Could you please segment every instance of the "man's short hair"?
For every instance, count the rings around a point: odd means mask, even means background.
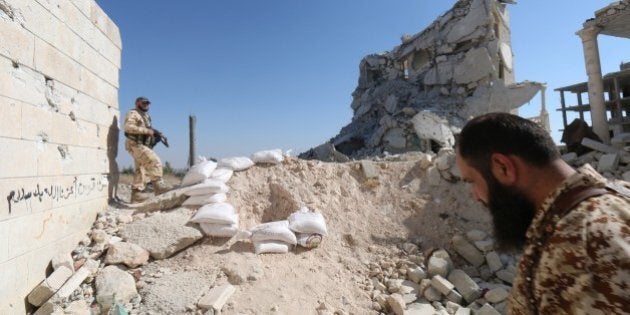
[[[490,156],[494,153],[517,156],[533,166],[543,167],[559,157],[559,153],[553,141],[547,131],[534,122],[512,114],[499,112],[483,114],[473,119],[466,124],[458,136],[456,145],[459,155],[466,160],[468,164],[475,168],[483,174],[490,174]]]

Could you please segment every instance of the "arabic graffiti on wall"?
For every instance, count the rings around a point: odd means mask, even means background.
[[[35,187],[27,188],[20,188],[10,191],[6,197],[8,204],[9,215],[11,214],[12,208],[12,204],[17,204],[21,202],[26,202],[34,200],[41,202],[45,199],[51,199],[55,201],[66,200],[83,196],[88,195],[94,191],[103,191],[108,185],[107,180],[103,177],[98,178],[93,177],[85,181],[81,181],[76,177],[74,177],[73,182],[69,186],[57,185],[53,184],[49,185],[42,185],[38,183]]]

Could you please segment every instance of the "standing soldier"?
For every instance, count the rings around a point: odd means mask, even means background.
[[[134,159],[134,176],[132,186],[131,203],[141,202],[148,199],[148,195],[143,192],[148,178],[152,183],[155,194],[159,195],[173,188],[162,180],[163,170],[161,162],[159,158],[152,148],[155,143],[155,138],[160,134],[151,127],[151,119],[148,113],[150,105],[150,101],[145,97],[138,97],[135,102],[135,108],[129,111],[126,116],[124,122],[124,129],[126,138],[125,148]]]

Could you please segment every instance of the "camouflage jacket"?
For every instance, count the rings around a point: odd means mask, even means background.
[[[151,119],[148,113],[140,111],[136,109],[131,109],[127,114],[124,121],[124,130],[126,138],[126,147],[141,144],[148,145],[151,140],[149,135],[152,131],[151,124]]]
[[[528,241],[517,270],[508,304],[508,314],[534,314],[536,310],[540,314],[630,314],[630,199],[617,193],[610,193],[589,198],[581,202],[563,217],[555,219],[555,229],[544,244],[531,244],[531,240],[538,239],[544,214],[560,194],[574,187],[585,184],[606,187],[606,180],[587,164],[546,198],[533,220],[527,232]],[[541,254],[532,277],[527,276],[527,260],[532,261],[535,246],[542,246]],[[533,297],[528,296],[531,281]],[[629,183],[618,182],[627,188]]]

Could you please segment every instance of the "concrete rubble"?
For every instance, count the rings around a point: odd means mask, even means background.
[[[352,95],[353,119],[337,135],[325,143],[300,155],[304,158],[343,162],[350,158],[361,158],[389,153],[398,153],[410,151],[437,152],[441,147],[452,146],[455,134],[470,117],[491,111],[511,111],[519,108],[544,88],[544,84],[528,81],[515,83],[509,24],[506,1],[486,0],[461,0],[424,30],[411,36],[407,35],[401,38],[402,43],[387,52],[365,56],[360,63],[358,84]]]

